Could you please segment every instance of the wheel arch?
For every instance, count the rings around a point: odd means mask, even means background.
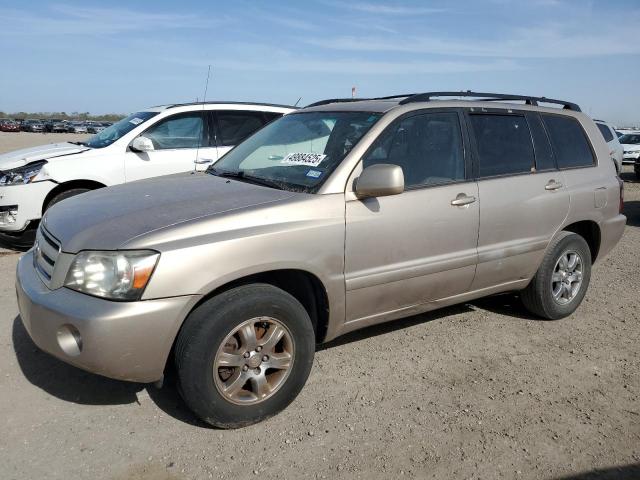
[[[106,185],[97,181],[82,179],[80,180],[73,180],[61,183],[57,185],[48,193],[44,200],[42,207],[42,213],[44,214],[52,199],[59,194],[65,191],[78,188],[85,188],[91,190],[93,190],[106,187]]]
[[[572,232],[577,234],[584,238],[588,245],[590,250],[592,263],[595,263],[599,253],[601,242],[601,233],[600,226],[594,220],[582,220],[570,224],[562,228],[562,230]]]

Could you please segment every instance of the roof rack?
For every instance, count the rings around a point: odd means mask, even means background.
[[[473,91],[447,92],[428,92],[411,95],[398,103],[402,105],[417,102],[426,102],[430,101],[436,97],[470,97],[490,101],[516,100],[523,101],[529,105],[537,106],[539,102],[542,103],[548,103],[562,105],[564,109],[580,112],[581,110],[577,104],[571,102],[543,97],[491,93],[471,92]]]

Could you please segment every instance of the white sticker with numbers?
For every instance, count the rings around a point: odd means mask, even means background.
[[[307,166],[316,167],[326,158],[326,154],[312,153],[288,153],[281,161],[282,164],[295,165],[302,165]]]

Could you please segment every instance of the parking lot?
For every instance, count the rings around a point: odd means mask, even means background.
[[[213,430],[202,423],[184,406],[171,380],[160,390],[148,385],[117,382],[75,369],[37,350],[20,322],[15,298],[14,272],[19,253],[0,249],[0,431],[0,477],[8,479],[56,478],[137,479],[264,478],[394,478],[535,479],[640,478],[640,355],[640,185],[628,165],[623,174],[628,222],[624,237],[609,256],[595,265],[586,301],[571,318],[553,322],[538,320],[525,311],[514,294],[497,296],[365,329],[338,339],[318,348],[312,373],[300,396],[281,414],[265,422],[235,431]],[[72,134],[0,133],[0,153],[32,145],[85,137]]]

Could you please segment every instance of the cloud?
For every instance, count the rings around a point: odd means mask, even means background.
[[[214,20],[208,20],[194,14],[166,13],[157,13],[120,8],[74,6],[63,4],[56,4],[36,14],[24,10],[8,8],[0,8],[0,35],[23,36],[87,35],[114,35],[126,32],[131,32],[155,30],[200,29],[210,27],[216,23],[221,23],[225,19],[218,17]]]
[[[599,28],[594,36],[590,27],[577,31],[569,31],[561,26],[552,24],[548,25],[514,29],[502,38],[493,40],[452,38],[447,36],[428,36],[406,35],[401,38],[397,36],[369,36],[365,37],[347,36],[323,38],[310,38],[303,40],[307,43],[321,48],[349,52],[386,52],[471,57],[487,57],[521,59],[546,58],[575,58],[627,54],[640,54],[640,44],[620,41],[619,32],[625,29],[616,24],[615,30]]]
[[[425,15],[443,12],[447,10],[439,8],[418,7],[395,4],[385,4],[366,2],[350,2],[348,3],[330,3],[334,6],[371,14],[392,15]]]

